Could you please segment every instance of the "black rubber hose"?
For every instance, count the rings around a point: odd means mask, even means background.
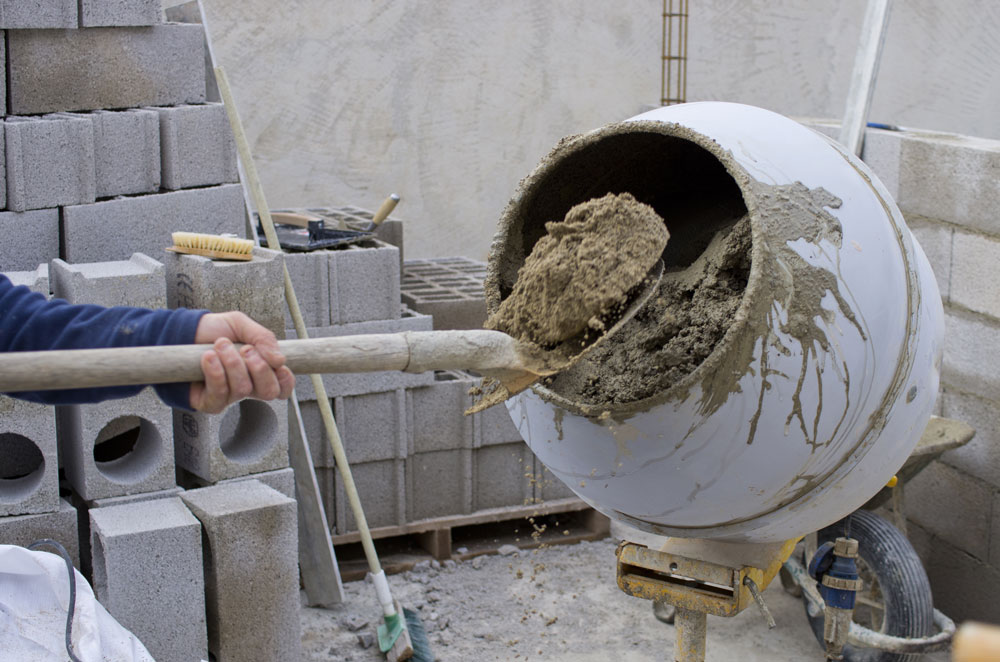
[[[76,589],[75,570],[73,566],[71,558],[66,550],[59,542],[52,539],[41,539],[30,544],[26,549],[33,550],[43,546],[50,546],[55,548],[66,564],[69,576],[69,600],[66,625],[65,630],[65,646],[71,662],[82,662],[74,653],[72,647],[72,626],[75,609],[76,595]]]

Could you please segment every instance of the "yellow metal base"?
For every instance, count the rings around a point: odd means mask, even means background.
[[[711,553],[700,554],[700,558],[693,558],[669,551],[656,551],[642,545],[625,541],[618,546],[617,582],[620,589],[628,595],[650,600],[666,602],[680,608],[718,616],[735,616],[755,600],[744,581],[747,576],[763,591],[777,574],[782,564],[790,555],[797,541],[791,540],[767,550],[762,567],[703,559]]]

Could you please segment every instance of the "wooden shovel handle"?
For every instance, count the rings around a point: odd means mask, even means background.
[[[480,330],[453,330],[362,335],[279,341],[279,347],[286,357],[286,364],[293,372],[308,374],[390,371],[422,372],[437,369],[465,369],[498,376],[514,373],[532,372],[514,339],[498,331]],[[209,345],[181,345],[98,349],[0,353],[0,392],[9,392],[202,381],[200,360]]]

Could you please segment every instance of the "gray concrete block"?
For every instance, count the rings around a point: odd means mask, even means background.
[[[323,384],[329,396],[346,396],[389,391],[397,389],[428,385],[434,382],[433,372],[418,373],[414,374],[395,371],[381,372],[329,374],[322,375]],[[431,331],[432,320],[429,316],[416,314],[404,308],[400,319],[365,322],[311,329],[307,330],[311,339],[315,338],[378,333],[396,333],[406,331]],[[299,401],[308,401],[316,399],[311,379],[306,375],[297,375],[296,394]],[[295,332],[287,329],[286,334],[288,338],[296,338]]]
[[[224,484],[234,482],[252,480],[256,480],[289,498],[295,499],[295,481],[294,470],[290,467],[287,468],[252,474],[222,481],[217,484]]]
[[[996,320],[1000,320],[1000,279],[994,266],[1000,261],[1000,238],[958,230],[954,233],[951,278],[951,301],[974,311],[988,316]]]
[[[993,361],[983,361],[983,348],[991,348],[1000,347],[1000,323],[983,316],[956,309],[946,309],[942,381],[968,392],[976,393],[985,399],[1000,400],[1000,376],[994,368]]]
[[[164,662],[184,662],[207,658],[207,643],[201,525],[179,498],[173,497],[89,510],[93,581],[95,596],[115,619],[139,638],[156,660]]]
[[[423,519],[469,513],[472,509],[472,459],[473,451],[469,449],[458,449],[418,453],[407,458],[406,476],[408,483],[408,494],[406,503],[409,510],[407,519],[411,522]]]
[[[38,540],[46,538],[56,540],[65,547],[76,569],[81,568],[77,510],[66,499],[58,499],[58,511],[45,513],[4,517],[0,517],[0,543],[16,545],[25,547]]]
[[[202,308],[215,312],[240,311],[272,330],[280,338],[284,336],[284,282],[283,253],[255,247],[252,261],[216,261],[202,256],[171,253],[164,261],[167,268],[167,290],[168,302],[171,307]],[[185,191],[173,195],[185,195]]]
[[[4,123],[6,164],[7,206],[12,212],[94,202],[96,194],[93,124],[88,116],[48,115],[41,117],[7,117]]]
[[[37,292],[49,297],[51,292],[49,284],[49,271],[48,264],[39,264],[37,268],[33,270],[23,271],[5,271],[4,273],[15,286],[23,285],[29,288],[32,292]]]
[[[63,227],[66,261],[73,263],[128,259],[133,253],[140,252],[164,262],[168,254],[165,248],[172,245],[171,233],[176,230],[213,234],[233,233],[242,236],[245,226],[245,216],[242,192],[240,185],[222,186],[108,200],[86,205],[68,206],[63,209]]]
[[[387,392],[339,397],[335,399],[334,414],[348,460],[352,464],[371,462],[396,458],[405,458],[407,454],[406,397],[404,388]],[[330,462],[324,464],[332,466],[332,456],[324,456]],[[330,446],[323,436],[324,447]]]
[[[0,262],[5,270],[21,271],[37,269],[40,264],[46,264],[60,255],[59,210],[55,208],[22,212],[0,211]]]
[[[991,233],[1000,234],[1000,220],[995,211],[1000,205],[1000,178],[995,177],[1000,167],[1000,141],[947,134],[916,132],[905,132],[900,157],[899,192],[896,201],[901,210]]]
[[[905,490],[905,507],[908,518],[955,547],[981,560],[987,560],[989,552],[989,534],[993,523],[990,516],[993,494],[989,485],[940,461],[935,461],[907,483]]]
[[[930,263],[941,293],[943,301],[949,302],[952,277],[952,258],[954,226],[936,222],[916,215],[907,215],[906,222],[912,233],[927,257]]]
[[[259,482],[250,480],[187,491],[181,498],[202,524],[207,542],[205,572],[209,651],[219,660],[257,660],[261,662],[281,662],[301,659],[296,502]]]
[[[349,461],[353,464],[407,457],[407,427],[405,392],[402,388],[386,392],[379,392],[335,398],[333,408],[339,434]],[[300,408],[314,467],[335,467],[335,461],[317,402],[313,400],[300,403]]]
[[[175,410],[173,414],[175,455],[176,464],[209,483],[216,483],[222,480],[289,467],[288,449],[287,401],[263,401],[248,399],[231,405],[224,413],[216,415]]]
[[[169,190],[238,182],[238,176],[235,143],[224,106],[219,103],[155,108],[159,116],[159,124],[161,151],[162,187]]]
[[[172,410],[160,401],[151,388],[147,388],[134,397],[92,404],[56,406],[56,417],[60,457],[67,480],[83,500],[91,500],[175,488]]]
[[[96,27],[149,26],[158,24],[162,22],[161,0],[79,0],[79,21],[80,27]]]
[[[0,29],[0,66],[1,64],[6,72],[6,33]],[[7,99],[6,84],[0,87],[0,111],[3,115],[7,115]],[[5,186],[0,184],[0,209],[5,205]],[[0,149],[0,153],[2,153],[3,149]],[[0,159],[2,159],[2,154],[0,154]]]
[[[56,28],[78,28],[78,14],[77,0],[0,0],[0,29],[13,30]]]
[[[472,397],[468,394],[469,389],[479,384],[480,380],[465,373],[438,370],[434,375],[434,384],[407,389],[407,404],[409,440],[409,453],[414,454],[474,447],[474,416],[467,416],[463,413],[472,405]]]
[[[95,304],[107,307],[122,306],[135,306],[149,308],[163,308],[167,306],[165,271],[163,264],[141,253],[136,253],[129,260],[76,264],[70,264],[58,258],[51,263],[51,278],[53,295],[74,304]]]
[[[973,427],[976,433],[972,440],[962,447],[944,453],[940,460],[994,486],[1000,485],[1000,402],[983,398],[976,394],[967,393],[945,384],[940,400],[942,405],[942,415],[964,422]]]
[[[433,317],[435,330],[454,329],[480,329],[487,318],[483,285],[486,264],[461,257],[451,257],[432,260],[410,261],[404,264],[401,285],[401,298],[408,307]]]
[[[542,503],[555,500],[574,497],[576,496],[570,488],[558,478],[536,458],[533,458],[532,478],[534,503]]]
[[[473,415],[475,419],[476,447],[481,447],[522,442],[522,438],[506,407],[500,404]]]
[[[918,525],[911,523],[907,534],[919,555],[928,574],[934,599],[934,606],[959,623],[966,620],[993,622],[1000,621],[1000,607],[994,597],[1000,589],[1000,571],[956,547],[924,530]]]
[[[124,505],[148,501],[178,497],[184,490],[178,486],[166,489],[128,495],[91,500],[85,503],[89,509]]]
[[[531,478],[533,474],[533,455],[523,442],[478,448],[474,451],[473,464],[473,506],[474,510],[513,506],[521,506],[532,503],[534,496]]]
[[[55,414],[51,406],[16,399],[0,395],[0,516],[53,512],[59,509],[58,466],[58,451],[56,439]]]
[[[61,31],[39,30],[11,31],[8,35],[9,111],[18,115],[71,110],[114,109],[202,102],[205,98],[204,33],[201,25],[165,24],[149,27],[119,28],[99,28]]]
[[[331,326],[329,256],[327,251],[314,251],[312,252],[291,252],[285,254],[284,259],[292,282],[303,319],[307,327],[324,327]],[[285,316],[285,329],[294,329],[294,324],[286,305]]]
[[[151,110],[130,109],[122,112],[96,111],[90,114],[94,126],[96,193],[97,198],[155,192],[159,190],[161,177],[160,164],[160,139],[157,113]]]
[[[400,277],[398,249],[375,239],[345,246],[338,250],[331,251],[330,258],[331,319],[334,324],[343,324],[376,320],[394,320],[400,317]]]
[[[406,519],[406,461],[402,459],[395,459],[361,464],[351,466],[352,477],[356,485],[369,528],[403,525]],[[324,494],[324,505],[327,513],[335,513],[335,531],[339,534],[349,533],[357,530],[356,521],[347,499],[342,481],[336,469],[322,468],[317,472],[330,472],[333,481],[321,481],[320,486],[322,493],[330,482],[334,485],[334,495]]]

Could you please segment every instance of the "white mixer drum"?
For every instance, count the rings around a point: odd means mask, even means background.
[[[628,192],[663,216],[671,235],[663,257],[669,281],[743,227],[745,250],[732,238],[726,263],[717,267],[706,287],[723,278],[732,296],[712,344],[681,327],[659,335],[656,325],[670,325],[670,312],[641,314],[617,336],[569,372],[510,399],[506,405],[521,434],[539,459],[585,501],[611,518],[659,535],[755,542],[779,541],[809,532],[849,514],[877,492],[905,462],[929,419],[938,391],[944,313],[931,267],[883,185],[861,161],[826,137],[774,112],[739,104],[704,102],[662,108],[561,142],[522,183],[501,218],[490,257],[486,285],[487,307],[492,314],[511,290],[519,268],[549,221],[560,221],[573,205],[609,193]],[[669,336],[682,345],[676,357],[665,355],[661,340]],[[711,295],[698,303],[717,314]],[[676,371],[686,362],[698,361],[683,375]]]

